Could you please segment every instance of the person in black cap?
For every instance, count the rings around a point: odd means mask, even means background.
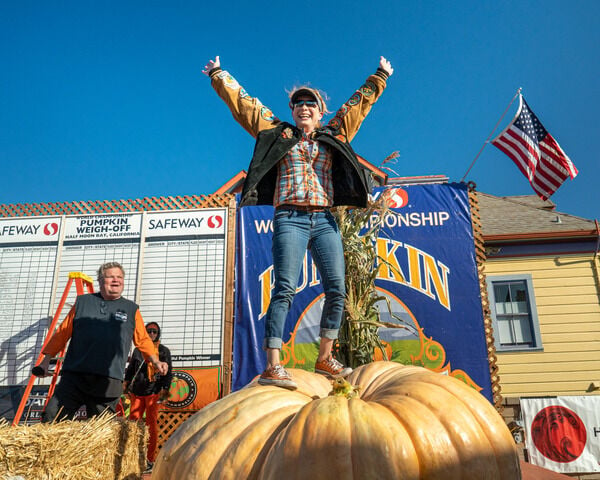
[[[393,69],[389,61],[381,56],[378,68],[324,126],[321,121],[328,112],[324,94],[308,85],[297,88],[289,94],[293,123],[281,121],[257,99],[250,96],[229,73],[221,68],[219,56],[206,64],[203,73],[209,76],[213,87],[229,108],[236,121],[256,139],[254,154],[244,183],[240,205],[275,205],[272,251],[275,284],[266,317],[263,347],[267,354],[266,367],[258,380],[260,384],[295,389],[297,385],[279,362],[284,324],[295,293],[305,252],[309,248],[321,276],[325,297],[320,327],[320,346],[315,371],[331,378],[347,376],[352,371],[331,356],[333,344],[337,338],[344,308],[345,292],[345,271],[342,241],[337,224],[329,208],[342,205],[365,207],[371,187],[369,173],[364,170],[349,143],[357,132],[366,116],[385,88]]]
[[[152,364],[145,361],[140,351],[136,348],[127,367],[123,384],[123,392],[131,398],[129,419],[136,420],[143,418],[145,412],[145,421],[149,431],[149,438],[147,454],[147,467],[145,473],[151,472],[157,453],[158,427],[157,423],[159,404],[168,399],[170,386],[172,378],[172,366],[170,350],[160,342],[160,326],[155,322],[149,322],[146,326],[146,331],[154,344],[155,353],[161,361],[168,365],[168,370],[165,375],[161,375],[155,369]]]

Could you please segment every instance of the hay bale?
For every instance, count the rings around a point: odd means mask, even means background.
[[[146,453],[147,437],[144,423],[129,421],[111,414],[104,414],[86,421],[64,421],[59,423],[27,425],[12,427],[5,421],[0,422],[0,480],[22,477],[26,480],[130,480],[141,479],[146,463]]]

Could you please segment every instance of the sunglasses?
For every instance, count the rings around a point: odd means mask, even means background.
[[[305,105],[306,106],[310,108],[317,108],[319,103],[313,100],[301,100],[296,102],[292,103],[293,108],[300,108]]]
[[[158,332],[158,330],[156,329],[152,329],[153,328],[145,330],[148,331],[146,332],[150,334],[152,333],[157,334]]]

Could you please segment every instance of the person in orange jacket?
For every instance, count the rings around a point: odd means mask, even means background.
[[[153,340],[155,351],[161,361],[168,365],[168,372],[164,375],[160,375],[151,363],[145,361],[140,350],[136,348],[133,353],[125,373],[125,380],[123,384],[124,393],[129,396],[131,402],[129,419],[138,420],[144,417],[149,433],[149,439],[147,453],[147,467],[145,473],[151,472],[157,453],[158,427],[157,423],[160,404],[168,399],[170,386],[172,378],[172,366],[170,350],[160,342],[160,326],[155,322],[150,322],[145,326],[149,337]]]

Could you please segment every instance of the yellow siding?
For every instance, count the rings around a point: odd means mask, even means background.
[[[597,304],[582,304],[572,303],[567,305],[538,305],[538,314],[544,315],[555,314],[563,315],[565,319],[571,314],[577,314],[594,313],[598,316],[600,314],[600,310]],[[534,285],[534,290],[536,290]]]
[[[552,382],[553,391],[548,390],[549,382],[512,383],[502,387],[502,395],[506,397],[538,396],[551,395],[563,396],[564,395],[590,395],[586,390],[590,382],[585,381],[575,382],[564,380],[560,382]],[[598,394],[596,392],[591,394]]]
[[[600,322],[581,322],[574,324],[569,324],[569,332],[574,333],[579,333],[580,332],[592,334],[596,334],[597,335],[600,331]],[[547,322],[541,327],[541,331],[542,335],[563,334],[565,330],[562,322]],[[552,319],[554,319],[558,316],[553,316]]]
[[[553,342],[549,340],[545,342],[542,336],[543,350],[546,353],[571,352],[579,351],[577,352],[590,351],[596,351],[600,354],[600,345],[598,341],[583,342],[573,342],[555,341]]]
[[[538,278],[542,279],[549,278],[582,278],[590,275],[590,268],[593,261],[589,258],[581,261],[561,264],[556,262],[551,258],[543,257],[520,257],[515,259],[506,258],[498,259],[488,259],[486,263],[486,268],[493,265],[494,270],[498,272],[512,273],[517,269],[530,269],[534,271],[538,271]],[[558,267],[557,275],[551,272]],[[511,268],[511,264],[514,264],[515,268]]]
[[[572,296],[576,298],[581,296],[590,297],[592,301],[597,300],[597,295],[595,286],[591,285],[580,285],[570,286],[550,287],[544,284],[547,282],[538,281],[535,286],[541,289],[540,293],[542,298],[554,299],[559,297],[568,296],[566,297]]]
[[[543,341],[549,344],[564,343],[570,346],[573,343],[585,342],[586,343],[592,342],[593,343],[600,341],[600,333],[596,332],[589,333],[583,332],[574,332],[569,328],[569,332],[565,332],[563,326],[563,332],[559,333],[548,333],[545,329],[541,332],[543,336]],[[546,348],[545,351],[549,351]]]
[[[554,371],[566,368],[573,372],[590,372],[590,361],[570,361],[568,362],[550,362],[534,363],[530,364],[528,370],[529,374],[535,374],[544,373],[550,371]],[[516,364],[504,363],[502,367],[502,375],[515,375],[515,380],[518,374],[522,374],[523,370],[521,364]]]
[[[592,362],[598,359],[598,352],[593,351],[591,352],[588,351],[562,352],[551,353],[538,351],[540,352],[522,353],[497,353],[503,364],[510,365],[519,365],[522,369],[521,365],[528,364],[526,365],[553,363],[551,362],[561,363],[578,362],[576,361]]]
[[[511,378],[516,383],[541,383],[556,382],[562,380],[562,375],[554,372],[536,372],[532,373],[521,373],[513,374]],[[569,372],[569,381],[574,382],[586,382],[587,380],[586,389],[590,381],[590,374],[595,378],[594,372],[587,370],[581,371],[573,371]]]
[[[600,291],[597,259],[593,260],[592,255],[567,255],[547,257],[525,257],[513,259],[492,259],[485,263],[486,276],[524,274],[531,274],[543,347],[543,351],[496,353],[503,396],[564,395],[584,395],[591,381],[600,385]]]
[[[565,284],[565,277],[555,277],[545,278],[539,277],[535,279],[538,286],[546,288],[551,287],[564,288]],[[590,285],[591,290],[593,293],[593,285]],[[568,277],[572,279],[572,276]]]
[[[557,294],[551,297],[542,295],[540,295],[539,300],[536,294],[536,299],[540,307],[552,308],[552,307],[564,305],[572,305],[587,306],[592,310],[598,310],[597,302],[598,302],[597,296],[578,294],[577,293],[571,294],[566,293],[564,294]],[[537,290],[535,284],[533,288]]]
[[[599,318],[598,313],[589,313],[580,313],[576,316],[580,323],[593,324],[599,324]],[[547,315],[544,320],[544,324],[547,325],[556,323],[561,325],[564,324],[564,316],[560,315]]]

